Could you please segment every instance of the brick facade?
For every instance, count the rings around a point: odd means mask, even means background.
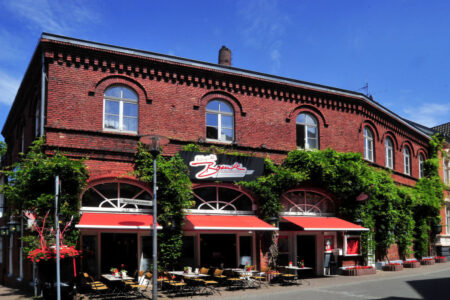
[[[364,152],[363,129],[368,126],[374,132],[374,166],[385,168],[385,138],[389,136],[394,144],[394,159],[393,178],[399,184],[413,186],[419,176],[419,154],[427,155],[429,137],[413,126],[367,97],[359,93],[228,67],[182,59],[146,52],[47,35],[43,35],[17,96],[2,132],[8,145],[7,164],[17,161],[21,146],[21,135],[23,129],[25,146],[29,145],[35,137],[36,127],[36,107],[40,105],[41,81],[41,58],[43,54],[47,79],[45,89],[45,124],[46,148],[49,154],[58,149],[73,157],[90,157],[86,162],[90,175],[90,182],[121,178],[132,180],[133,159],[140,136],[155,134],[167,137],[170,141],[163,149],[163,155],[174,155],[184,144],[201,142],[230,148],[280,162],[289,151],[296,149],[296,116],[304,111],[312,115],[318,120],[319,149],[332,148],[341,152]],[[103,130],[104,91],[114,84],[126,85],[138,94],[138,129],[137,134]],[[226,100],[234,109],[234,144],[206,142],[206,104],[213,99]],[[403,149],[406,145],[411,151],[411,176],[403,174]],[[264,254],[260,252],[261,261],[265,260]]]

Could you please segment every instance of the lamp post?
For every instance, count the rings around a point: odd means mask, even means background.
[[[152,293],[152,300],[157,300],[157,278],[158,274],[157,269],[157,157],[160,152],[160,140],[158,136],[150,136],[150,143],[146,145],[147,149],[149,150],[153,157],[153,226],[152,230],[153,240],[153,267],[152,286],[153,284]]]
[[[9,232],[10,239],[9,248],[9,272],[8,276],[13,276],[13,251],[14,235],[20,231],[19,223],[14,220],[12,216],[10,217],[10,221],[7,223]]]

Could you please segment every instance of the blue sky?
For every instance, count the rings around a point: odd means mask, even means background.
[[[42,32],[46,32],[99,42],[216,63],[219,48],[224,44],[232,50],[232,64],[236,67],[357,91],[368,83],[369,89],[375,100],[401,116],[427,126],[439,125],[450,121],[450,87],[449,83],[450,57],[450,1],[379,1],[260,0],[124,1],[61,1],[39,0],[14,1],[0,0],[0,125],[3,126],[20,83]]]

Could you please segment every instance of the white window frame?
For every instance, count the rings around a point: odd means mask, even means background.
[[[303,148],[297,145],[298,150],[299,149],[303,149],[307,150],[312,149],[319,149],[318,127],[318,123],[317,120],[312,114],[308,113],[300,113],[296,118],[296,125],[303,125],[304,127],[304,143],[305,147]],[[314,125],[307,122],[302,122],[298,121],[298,117],[302,115],[308,116],[314,121]],[[314,128],[315,130],[315,134],[314,138],[309,138],[308,135],[308,128]],[[314,148],[309,146],[309,141],[314,139],[316,142],[317,147]],[[298,144],[298,141],[295,142]]]
[[[36,104],[35,117],[35,137],[41,136],[40,135],[40,102],[39,100]]]
[[[446,212],[446,234],[450,235],[450,202],[446,202],[446,206],[445,204],[446,209],[445,214]]]
[[[128,90],[132,92],[136,95],[136,99],[123,98],[123,91],[121,91],[122,97],[118,97],[106,96],[104,93],[103,106],[103,130],[105,131],[120,132],[137,134],[139,126],[139,99],[138,95],[134,90],[127,86],[123,85],[116,85],[108,87],[105,92],[110,88],[117,87],[121,87]],[[106,110],[106,102],[108,101],[115,102],[119,102],[119,129],[109,128],[105,128]],[[123,122],[124,116],[123,109],[124,103],[134,104],[137,106],[136,127],[136,131],[123,130]]]
[[[418,158],[419,164],[419,178],[423,178],[424,176],[424,165],[425,159],[423,155],[424,154],[419,154],[419,160]]]
[[[406,145],[403,149],[404,165],[404,174],[409,175],[411,175],[411,152],[407,146]]]
[[[364,127],[364,134],[363,132],[364,138],[364,159],[368,160],[369,161],[374,162],[374,141],[373,132],[368,126]]]
[[[216,139],[210,138],[206,138],[207,141],[218,141],[224,143],[228,143],[232,144],[235,139],[235,129],[234,110],[232,105],[226,101],[219,99],[214,99],[209,102],[208,103],[206,107],[205,119],[206,127],[206,131],[208,126],[207,121],[207,114],[214,114],[218,116],[218,120],[217,131],[218,138]],[[222,117],[224,116],[230,116],[232,119],[232,140],[230,141],[227,140],[222,138]],[[213,101],[217,101],[218,102],[227,106],[231,109],[231,112],[220,111],[214,110],[208,108],[208,104]],[[223,128],[226,129],[231,129],[229,128]]]
[[[390,169],[393,169],[394,167],[394,159],[393,142],[391,138],[390,137],[386,137],[385,142],[385,166]]]
[[[443,181],[445,185],[449,186],[450,184],[450,160],[448,159],[444,159],[443,164]]]

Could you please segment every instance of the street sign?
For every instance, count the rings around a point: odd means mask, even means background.
[[[131,204],[145,206],[153,206],[153,201],[146,200],[130,199],[122,198],[121,197],[120,202],[126,204]]]

